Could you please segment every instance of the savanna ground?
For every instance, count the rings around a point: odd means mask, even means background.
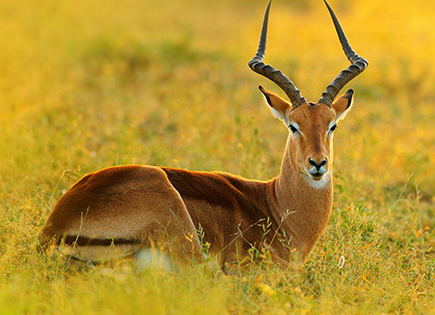
[[[371,62],[369,68],[347,86],[356,90],[354,109],[338,127],[335,138],[335,199],[330,224],[304,267],[306,274],[292,274],[267,266],[244,275],[228,277],[201,266],[174,274],[150,270],[138,274],[131,262],[119,262],[109,266],[78,270],[68,265],[62,257],[42,257],[35,251],[37,235],[55,202],[73,183],[86,173],[109,166],[133,163],[170,166],[198,170],[220,170],[264,180],[277,176],[287,134],[285,127],[269,113],[257,88],[259,83],[274,91],[280,91],[275,85],[251,71],[246,65],[256,50],[266,0],[210,1],[177,0],[163,1],[1,1],[0,9],[0,194],[0,313],[87,314],[225,314],[413,313],[433,313],[435,305],[435,116],[434,78],[435,34],[433,22],[435,8],[432,0],[331,0],[353,47]],[[275,0],[272,7],[267,61],[287,73],[308,99],[315,101],[330,81],[348,65],[323,2],[319,0]],[[346,259],[341,269],[338,265],[340,255]]]

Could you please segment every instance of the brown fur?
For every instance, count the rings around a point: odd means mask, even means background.
[[[303,135],[289,135],[279,177],[266,182],[249,180],[226,173],[214,172],[193,172],[185,170],[136,165],[111,167],[85,176],[61,197],[55,206],[39,236],[40,245],[45,248],[52,240],[67,254],[83,260],[99,261],[130,254],[142,248],[156,245],[170,247],[175,258],[201,259],[201,246],[197,231],[203,231],[202,242],[210,244],[210,251],[218,256],[222,265],[228,266],[248,258],[250,249],[268,250],[274,262],[283,267],[289,267],[293,263],[298,267],[304,262],[321,235],[329,219],[332,203],[331,147],[333,138],[328,134],[328,126],[345,107],[343,98],[337,100],[338,110],[322,104],[314,105],[304,104],[294,109],[288,104],[284,106],[284,100],[271,96],[271,102],[277,99],[284,119],[298,124]],[[313,187],[305,170],[311,166],[305,161],[313,157],[317,159],[327,158],[330,180],[320,188]],[[272,94],[264,89],[264,93]]]
[[[298,268],[306,259],[323,232],[330,215],[332,204],[332,135],[337,121],[343,118],[350,107],[354,91],[350,90],[330,106],[340,89],[367,66],[367,60],[354,54],[332,10],[325,1],[336,26],[344,51],[354,65],[341,73],[326,90],[317,104],[307,103],[295,86],[284,74],[263,62],[266,47],[267,27],[270,2],[267,7],[258,50],[249,65],[254,71],[269,78],[284,90],[295,106],[260,86],[262,92],[276,117],[282,120],[291,131],[288,138],[279,176],[267,182],[249,180],[226,173],[210,172],[194,172],[177,169],[146,166],[123,166],[108,168],[85,176],[77,183],[58,201],[39,235],[40,248],[46,248],[53,242],[67,254],[79,259],[95,261],[110,259],[136,252],[143,248],[159,246],[181,261],[201,260],[201,241],[210,245],[210,251],[217,256],[221,265],[230,268],[232,264],[242,262],[253,253],[269,252],[273,262],[283,267]]]

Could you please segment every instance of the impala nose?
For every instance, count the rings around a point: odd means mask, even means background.
[[[315,167],[316,167],[319,171],[321,167],[327,163],[327,159],[326,158],[321,161],[318,163],[314,160],[311,158],[309,158],[309,163]]]
[[[314,166],[309,170],[308,169],[308,173],[312,178],[316,180],[320,180],[327,172],[327,171],[324,166],[326,165],[327,161],[326,157],[319,162],[311,158],[308,159],[310,165]]]

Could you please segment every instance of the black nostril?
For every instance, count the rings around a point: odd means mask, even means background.
[[[309,159],[309,163],[314,166],[318,169],[319,169],[324,165],[327,163],[327,159],[323,159],[320,163],[316,163],[316,161],[310,158]]]
[[[317,167],[318,165],[317,164],[313,159],[309,158],[309,163],[314,166]]]
[[[320,162],[319,167],[319,168],[326,164],[328,162],[326,161],[328,160],[324,159]]]

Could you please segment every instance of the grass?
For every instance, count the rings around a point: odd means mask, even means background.
[[[250,178],[269,179],[278,174],[286,136],[285,128],[269,114],[256,87],[260,83],[279,93],[277,86],[250,71],[247,65],[256,48],[265,1],[206,1],[176,0],[164,2],[138,1],[26,1],[19,3],[1,2],[0,34],[4,43],[0,56],[0,314],[42,313],[131,314],[221,314],[268,313],[272,314],[363,313],[433,313],[435,296],[435,126],[434,70],[435,34],[433,27],[434,4],[429,1],[331,1],[355,50],[370,61],[370,67],[350,84],[356,91],[355,107],[338,128],[335,139],[335,201],[330,223],[305,266],[306,274],[289,274],[271,266],[240,276],[226,277],[201,266],[175,274],[149,270],[138,274],[130,262],[121,261],[111,266],[83,269],[68,265],[62,257],[41,258],[35,251],[36,236],[57,199],[83,174],[109,166],[133,163],[170,166],[198,170],[222,170]],[[308,99],[315,101],[326,86],[347,64],[324,6],[320,0],[277,1],[273,2],[267,60],[288,74]],[[338,266],[341,255],[345,260],[343,267]]]

